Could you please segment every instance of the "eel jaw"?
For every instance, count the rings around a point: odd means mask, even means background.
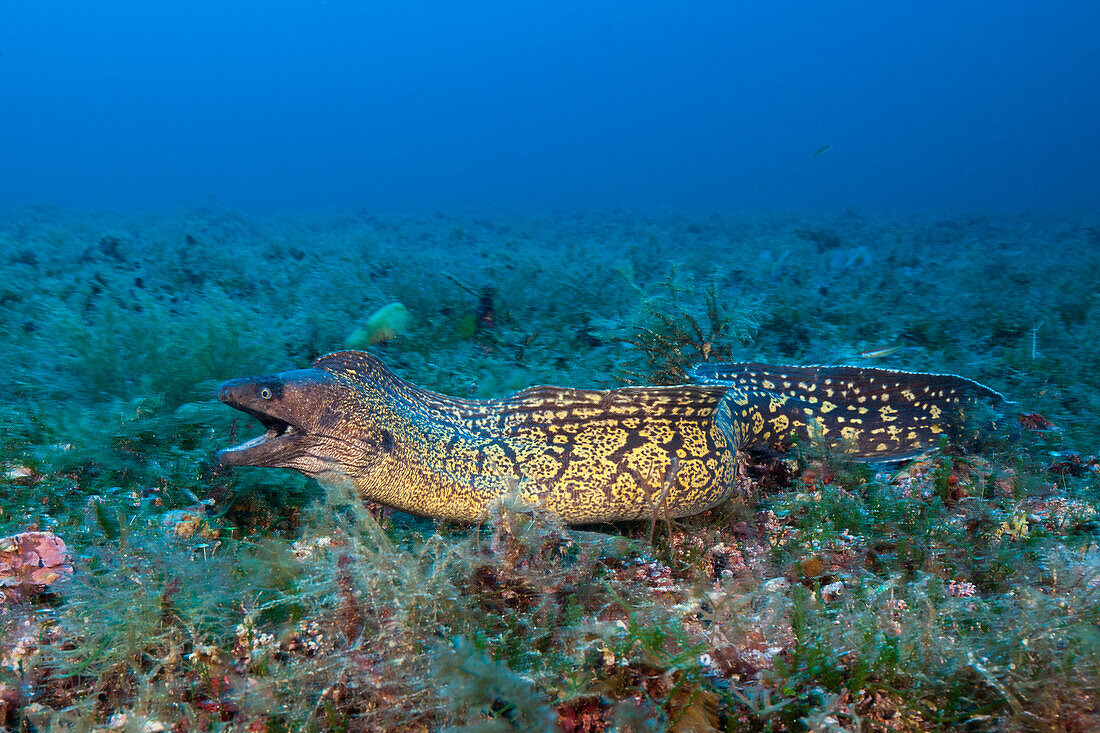
[[[223,465],[232,466],[291,467],[293,459],[304,454],[306,446],[306,433],[300,426],[253,408],[248,408],[224,399],[225,403],[254,417],[264,426],[266,432],[238,445],[217,451],[215,457]]]

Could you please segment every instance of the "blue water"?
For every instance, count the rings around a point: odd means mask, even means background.
[[[319,207],[517,209],[617,207],[683,209],[1097,210],[1100,201],[1100,2],[1003,1],[841,2],[578,2],[571,0],[399,0],[134,1],[35,0],[4,4],[0,18],[0,207],[42,204],[94,207],[171,207],[207,204],[263,209]]]

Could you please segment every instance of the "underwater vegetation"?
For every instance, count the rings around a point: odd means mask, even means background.
[[[0,217],[0,420],[0,726],[12,730],[635,730],[1093,730],[1100,726],[1100,465],[1100,302],[1091,273],[1100,271],[1100,222],[1034,217],[917,218],[645,215],[609,212],[554,217],[342,214],[258,219],[214,209],[170,216],[88,214],[37,208]],[[810,441],[785,456],[744,455],[747,495],[695,517],[574,529],[507,496],[480,525],[436,524],[358,502],[335,486],[326,491],[294,473],[217,467],[212,451],[255,434],[249,419],[215,401],[216,386],[226,378],[302,367],[356,337],[410,381],[459,397],[498,396],[535,383],[604,389],[626,383],[677,383],[696,362],[839,363],[957,373],[989,385],[1019,403],[1017,425],[907,462],[867,466]]]
[[[385,343],[408,331],[412,320],[411,314],[403,304],[396,302],[381,307],[368,317],[365,324],[351,332],[344,343],[348,349],[361,349]]]

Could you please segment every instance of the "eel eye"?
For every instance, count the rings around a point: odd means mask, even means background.
[[[265,387],[260,390],[259,395],[261,399],[265,400],[269,400],[273,397],[272,389]]]

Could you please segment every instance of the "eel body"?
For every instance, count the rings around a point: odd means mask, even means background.
[[[961,427],[976,404],[1005,402],[1001,394],[963,377],[850,367],[794,367],[751,363],[699,365],[691,374],[696,384],[665,387],[629,387],[612,390],[584,390],[545,386],[533,387],[500,399],[476,400],[455,398],[420,388],[396,376],[374,354],[346,351],[320,357],[308,368],[223,383],[218,399],[257,418],[267,430],[263,435],[217,453],[223,465],[293,468],[322,482],[351,480],[361,497],[419,516],[462,521],[480,521],[492,501],[510,491],[574,524],[686,516],[710,509],[737,492],[739,451],[787,448],[792,442],[812,438],[840,445],[860,460],[897,460],[921,454]]]

